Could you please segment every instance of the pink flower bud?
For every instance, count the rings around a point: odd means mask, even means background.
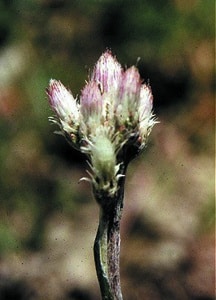
[[[91,79],[99,84],[102,93],[107,92],[118,89],[119,85],[121,81],[122,74],[122,70],[121,66],[117,61],[112,55],[110,51],[106,51],[99,59],[94,68]]]
[[[142,149],[145,145],[148,137],[154,124],[157,123],[153,115],[152,111],[153,101],[153,97],[150,86],[145,84],[141,87],[139,103],[139,111],[138,109],[139,117],[139,123],[138,121],[139,128],[139,132],[140,148]]]
[[[122,79],[120,87],[120,99],[123,101],[131,102],[133,103],[138,100],[139,94],[140,96],[141,81],[139,73],[137,69],[133,66],[132,66],[123,73]]]
[[[79,112],[78,106],[73,96],[64,86],[60,81],[55,80],[51,79],[49,85],[49,86],[46,91],[48,96],[50,106],[56,114],[56,115],[64,130],[70,133],[69,131],[73,131],[73,126],[75,126],[76,127],[79,122],[80,117]]]
[[[134,123],[134,125],[137,121],[137,112],[140,94],[141,82],[140,76],[138,70],[133,66],[125,71],[122,76],[122,80],[119,89],[119,91],[116,103],[117,112],[119,113],[119,122],[120,124],[124,124],[128,122],[130,122],[130,124]]]
[[[98,85],[95,81],[89,81],[84,88],[81,93],[80,99],[81,111],[85,119],[87,119],[89,115],[96,114],[101,114],[102,110],[102,97],[101,92]]]
[[[139,120],[141,121],[147,117],[147,118],[151,115],[152,111],[153,101],[153,97],[150,86],[143,84],[141,87],[140,93],[139,106]]]

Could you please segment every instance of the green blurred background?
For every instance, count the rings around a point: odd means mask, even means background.
[[[154,96],[154,110],[160,122],[153,129],[147,149],[139,158],[131,163],[127,176],[124,214],[122,222],[122,242],[121,263],[122,287],[125,300],[145,299],[160,300],[207,300],[214,299],[214,173],[214,83],[215,1],[211,0],[151,0],[121,0],[70,1],[66,0],[0,0],[0,299],[89,300],[100,299],[94,266],[92,249],[98,221],[98,208],[91,194],[91,187],[86,183],[77,183],[86,173],[87,165],[83,156],[71,148],[62,137],[52,134],[56,127],[48,122],[48,116],[52,115],[46,99],[45,90],[50,78],[60,79],[74,94],[78,95],[95,63],[105,49],[111,49],[123,66],[137,65],[143,79],[151,84]]]

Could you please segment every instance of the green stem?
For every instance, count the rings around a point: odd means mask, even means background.
[[[121,289],[120,280],[120,224],[122,213],[123,204],[124,188],[124,178],[122,178],[119,183],[119,189],[116,195],[111,197],[107,197],[107,195],[103,197],[103,202],[99,201],[101,211],[99,225],[94,245],[94,254],[96,269],[102,297],[102,300],[123,300]],[[99,199],[96,197],[97,201]]]
[[[108,275],[107,254],[107,243],[108,229],[108,225],[109,221],[107,217],[109,217],[103,212],[105,211],[101,210],[100,215],[99,224],[94,244],[94,256],[97,275],[100,287],[101,292],[102,300],[112,300],[114,299],[111,292]]]
[[[115,300],[121,300],[123,299],[121,290],[120,277],[120,223],[122,212],[122,207],[120,202],[119,200],[113,208],[112,214],[110,214],[109,224],[108,237],[107,253],[108,269],[108,273],[110,285],[111,290]]]

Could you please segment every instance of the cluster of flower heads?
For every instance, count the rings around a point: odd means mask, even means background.
[[[59,81],[51,79],[47,92],[49,103],[56,116],[50,119],[60,126],[61,131],[72,144],[77,149],[88,155],[91,170],[90,177],[95,189],[104,191],[113,194],[117,192],[119,179],[122,175],[120,166],[131,159],[126,158],[131,153],[138,154],[145,146],[149,135],[153,126],[156,122],[152,112],[153,98],[150,86],[142,82],[137,68],[133,66],[124,70],[110,51],[107,51],[100,56],[89,79],[82,91],[79,99],[75,99],[70,91],[65,88],[63,84]]]

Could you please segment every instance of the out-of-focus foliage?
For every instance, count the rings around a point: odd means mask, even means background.
[[[1,0],[0,5],[0,276],[9,276],[14,280],[23,279],[44,299],[63,299],[62,293],[70,289],[65,299],[90,299],[90,292],[96,300],[99,290],[92,288],[96,282],[91,249],[97,224],[98,213],[88,185],[83,183],[78,184],[78,180],[85,175],[85,158],[71,148],[62,137],[52,134],[56,128],[48,123],[48,116],[52,115],[47,103],[45,89],[50,78],[60,79],[76,96],[88,78],[89,70],[106,48],[110,48],[123,65],[137,65],[145,81],[150,81],[153,90],[155,111],[160,122],[153,131],[149,145],[142,157],[131,165],[126,186],[125,215],[123,222],[123,257],[122,262],[124,299],[132,299],[129,292],[138,289],[133,299],[139,299],[144,293],[147,299],[197,299],[204,296],[213,299],[211,270],[207,269],[211,263],[212,252],[196,249],[212,249],[212,236],[214,221],[214,78],[215,72],[214,63],[215,17],[213,0],[177,0],[173,1],[121,0],[76,1],[64,0]],[[204,267],[208,284],[200,284],[200,273],[195,268]],[[188,254],[191,248],[194,256]],[[168,284],[171,277],[173,286]],[[47,283],[41,287],[43,281]]]

